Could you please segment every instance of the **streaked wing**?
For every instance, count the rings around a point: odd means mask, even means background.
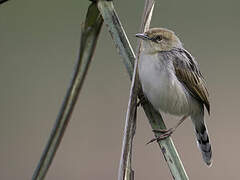
[[[208,99],[209,95],[206,87],[204,79],[200,71],[196,62],[192,56],[186,50],[182,49],[176,49],[178,52],[180,56],[176,58],[173,60],[173,64],[175,69],[176,75],[179,81],[183,83],[185,86],[196,99],[203,103],[208,111],[209,115],[210,113],[210,104]],[[183,59],[187,59],[187,61],[183,61]]]

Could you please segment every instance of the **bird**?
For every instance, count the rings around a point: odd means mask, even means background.
[[[139,78],[143,91],[144,95],[150,102],[157,111],[182,117],[176,125],[168,130],[154,130],[164,133],[150,142],[161,140],[170,136],[183,121],[189,117],[193,123],[195,131],[197,144],[202,155],[203,160],[208,166],[212,166],[212,150],[206,124],[204,118],[204,106],[210,116],[210,111],[209,94],[207,89],[205,80],[194,57],[186,50],[178,37],[173,31],[165,28],[151,28],[143,33],[136,34],[136,37],[141,38],[141,50],[139,54],[138,72]]]

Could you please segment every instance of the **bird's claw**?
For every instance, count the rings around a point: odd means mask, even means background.
[[[154,129],[151,131],[158,133],[159,133],[159,132],[164,134],[170,132],[168,131],[172,131],[173,133],[174,129],[172,128],[168,129]]]
[[[174,131],[174,129],[173,128],[166,130],[156,129],[152,131],[157,132],[159,132],[164,133],[159,136],[150,140],[150,141],[146,143],[147,145],[153,142],[163,140],[171,136],[171,135]]]

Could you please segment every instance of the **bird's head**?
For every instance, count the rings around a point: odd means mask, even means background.
[[[143,41],[143,51],[145,51],[147,53],[156,53],[160,51],[169,51],[174,48],[181,48],[182,46],[182,44],[178,37],[177,37],[173,31],[163,28],[152,28],[150,29],[144,33],[140,33],[136,34],[136,37],[141,38]]]

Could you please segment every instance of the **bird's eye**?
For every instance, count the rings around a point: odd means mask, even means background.
[[[159,35],[155,36],[153,40],[156,42],[160,42],[163,38],[163,36],[162,35]]]

